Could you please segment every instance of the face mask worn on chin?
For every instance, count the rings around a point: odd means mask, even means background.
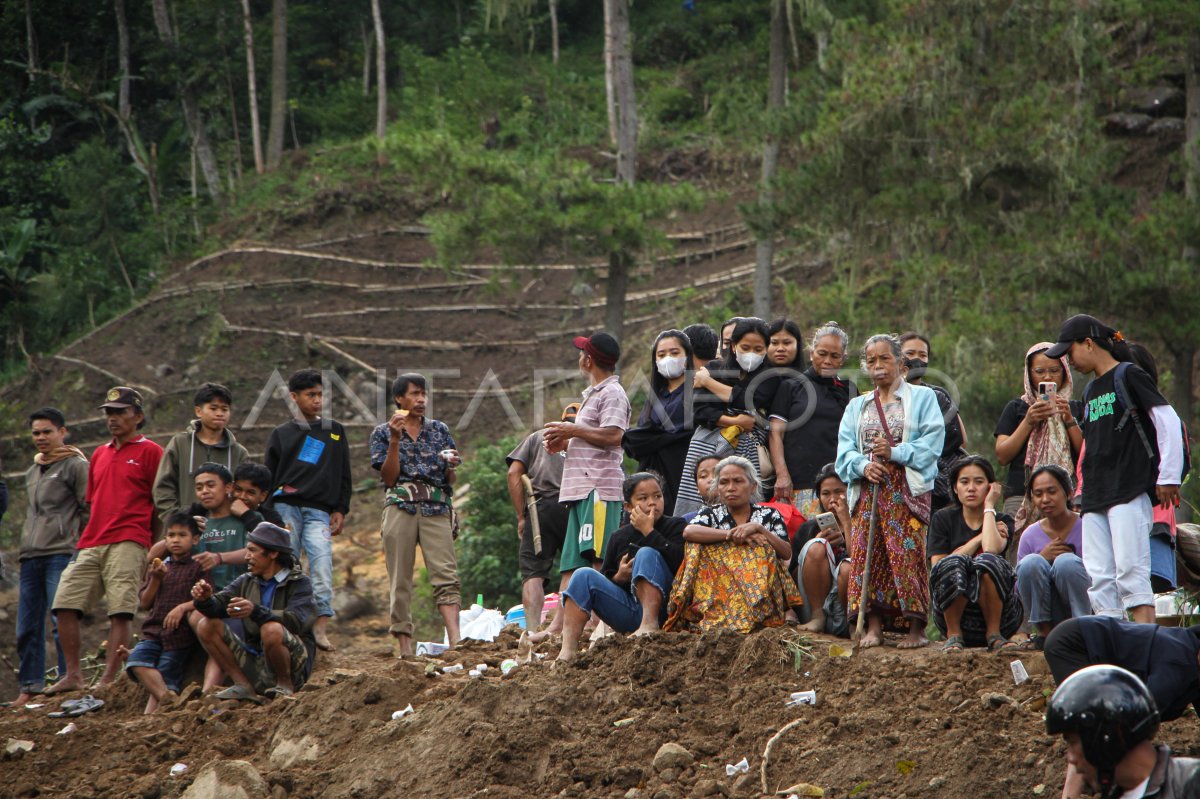
[[[908,370],[908,379],[919,379],[924,375],[928,367],[928,362],[914,358],[910,359],[905,359],[904,363]]]
[[[686,358],[682,356],[665,357],[656,361],[656,369],[662,377],[669,380],[677,378],[684,374],[686,366]]]
[[[736,359],[740,367],[747,372],[752,372],[761,365],[765,357],[764,355],[750,352],[737,352]]]

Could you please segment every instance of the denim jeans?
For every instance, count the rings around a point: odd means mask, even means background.
[[[332,602],[333,582],[332,559],[332,542],[330,528],[330,515],[319,509],[277,502],[275,508],[290,529],[293,553],[298,563],[302,552],[308,559],[308,573],[311,580],[318,616],[333,616]]]
[[[1090,578],[1080,557],[1071,553],[1064,553],[1057,556],[1052,564],[1035,551],[1023,557],[1017,566],[1017,587],[1031,624],[1048,623],[1056,625],[1069,618],[1092,615],[1092,608],[1088,593]]]
[[[670,594],[673,578],[661,553],[649,546],[638,549],[633,562],[632,574],[628,588],[615,584],[600,572],[591,568],[581,568],[574,572],[564,593],[585,613],[595,612],[602,620],[618,632],[627,633],[635,631],[642,623],[642,607],[635,594],[635,589],[639,580],[646,580],[662,594],[659,623],[665,621],[667,614],[667,599]]]
[[[56,592],[60,577],[71,559],[70,553],[28,558],[20,562],[20,574],[17,628],[17,644],[19,660],[19,684],[22,691],[39,692],[45,687],[45,619]],[[65,663],[58,639],[57,627],[52,616],[51,620],[57,653],[59,677],[65,674]]]

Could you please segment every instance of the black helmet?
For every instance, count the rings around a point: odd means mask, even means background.
[[[1051,698],[1045,717],[1047,730],[1052,735],[1074,733],[1080,736],[1084,757],[1097,771],[1102,783],[1110,783],[1116,766],[1130,750],[1153,736],[1158,729],[1160,718],[1153,696],[1137,676],[1122,668],[1110,665],[1093,665],[1076,672],[1063,681]]]

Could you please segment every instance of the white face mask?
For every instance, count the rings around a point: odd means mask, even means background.
[[[684,374],[686,365],[686,356],[679,356],[675,357],[665,357],[656,361],[656,369],[662,377],[669,380],[677,378]]]
[[[752,372],[761,365],[764,360],[765,355],[751,352],[737,352],[736,357],[737,362],[741,368],[747,372]]]

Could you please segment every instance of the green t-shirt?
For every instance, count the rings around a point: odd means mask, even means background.
[[[242,549],[246,546],[246,530],[240,519],[231,516],[207,520],[206,528],[201,538],[200,552],[226,553]],[[211,577],[215,590],[221,590],[247,569],[244,563],[228,563],[215,567],[211,572]]]

